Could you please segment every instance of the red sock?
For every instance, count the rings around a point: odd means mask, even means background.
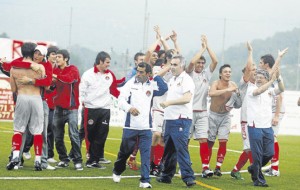
[[[85,137],[86,149],[86,153],[89,153],[90,141],[89,143],[88,136],[87,124],[88,116],[88,109],[84,109],[84,123],[83,121],[84,129]]]
[[[243,151],[239,158],[239,159],[233,170],[235,172],[240,171],[241,168],[247,163],[248,159],[248,154],[244,151]]]
[[[20,151],[20,148],[22,144],[22,134],[18,133],[15,133],[12,138],[12,150],[15,151]]]
[[[209,159],[209,163],[212,155],[212,147],[214,146],[214,142],[210,141],[208,141],[208,147]]]
[[[247,151],[248,157],[250,164],[254,163],[253,162],[252,156],[252,152],[251,151]]]
[[[155,165],[159,165],[159,164],[164,152],[164,147],[158,144],[158,145],[155,146],[154,149],[153,161]]]
[[[219,147],[217,155],[217,163],[216,168],[220,169],[221,166],[224,160],[226,153],[226,148],[227,142],[219,142]]]
[[[34,140],[33,144],[34,142],[35,155],[37,156],[41,156],[42,154],[42,150],[43,138],[41,134],[37,134],[39,135],[34,135]]]
[[[271,160],[271,168],[274,170],[278,171],[278,166],[279,162],[278,164],[279,158],[279,146],[278,142],[275,142],[274,145],[274,155],[272,159]]]
[[[208,165],[209,163],[211,151],[209,151],[208,143],[206,142],[202,142],[204,143],[200,143],[200,154],[201,160],[203,165]],[[208,166],[204,166],[206,167],[203,167],[203,170],[208,169]]]

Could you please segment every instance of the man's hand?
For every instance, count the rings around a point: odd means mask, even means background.
[[[251,51],[252,53],[253,49],[249,41],[247,41],[247,48],[250,53]]]
[[[160,106],[164,109],[169,106],[168,102],[166,101],[161,103],[160,102]]]
[[[274,116],[274,118],[272,120],[272,124],[273,126],[277,126],[279,121],[279,117],[278,116]]]
[[[32,84],[32,79],[26,76],[24,76],[20,78],[16,81],[19,83],[24,85],[31,84]]]
[[[177,40],[177,33],[173,30],[171,35],[170,36],[170,37],[174,44]]]
[[[134,116],[138,116],[140,113],[136,108],[132,107],[133,108],[130,108],[129,112]]]
[[[156,37],[157,39],[161,39],[161,34],[160,29],[158,25],[156,25],[155,27],[154,25],[154,30],[156,33]]]
[[[41,68],[40,67],[38,63],[32,62],[30,66],[30,67],[33,71],[37,71]]]
[[[285,48],[285,49],[281,51],[279,49],[278,52],[278,57],[283,57],[283,55],[284,55],[288,52],[288,48]]]
[[[6,57],[2,57],[4,58],[0,58],[0,64],[3,64],[3,62],[6,62]]]

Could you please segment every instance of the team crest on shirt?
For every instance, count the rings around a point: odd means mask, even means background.
[[[203,82],[206,83],[208,81],[205,79],[203,79]]]
[[[105,79],[108,80],[111,78],[108,76],[106,76]]]
[[[181,87],[181,82],[177,83],[178,88],[180,85]]]
[[[94,120],[90,119],[89,118],[88,123],[89,125],[93,125],[94,124]]]
[[[149,97],[151,94],[152,93],[148,90],[146,93],[147,96]]]

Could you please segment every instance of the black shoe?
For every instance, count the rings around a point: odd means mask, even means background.
[[[18,157],[17,157],[13,159],[7,164],[6,168],[7,170],[11,170],[14,169],[15,166],[19,165],[20,162]]]
[[[187,181],[185,182],[187,187],[191,187],[197,184],[196,183],[193,179],[192,181]]]
[[[161,171],[160,170],[159,166],[157,165],[153,165],[153,167],[151,169],[150,174],[155,176],[159,176]]]
[[[101,165],[98,163],[94,161],[95,162],[89,163],[87,161],[86,166],[86,167],[91,168],[105,169],[106,169],[106,167]]]
[[[222,175],[221,170],[218,168],[217,167],[214,171],[214,175],[221,177]]]
[[[169,184],[172,182],[171,179],[166,178],[162,177],[157,177],[156,180],[157,182]]]
[[[267,183],[258,182],[254,182],[254,186],[265,187],[269,187]]]
[[[35,161],[34,166],[35,167],[35,171],[42,171],[42,167],[41,162]]]

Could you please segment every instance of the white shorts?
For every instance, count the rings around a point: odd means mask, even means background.
[[[19,132],[24,133],[27,127],[28,126],[30,133],[34,135],[37,134],[41,134],[43,130],[44,122],[44,117],[43,104],[42,99],[40,95],[17,95],[17,100],[14,117],[14,131],[18,131]]]
[[[207,111],[202,111],[204,112],[193,112],[193,119],[192,124],[190,128],[190,134],[189,138],[195,137],[193,138],[195,139],[208,138],[208,115]]]
[[[243,150],[245,150],[250,149],[250,145],[248,131],[248,127],[247,122],[241,122],[241,132],[243,143]]]
[[[209,121],[208,140],[214,142],[215,142],[217,135],[218,137],[218,139],[224,139],[228,140],[230,132],[231,122],[230,112],[222,114],[210,111],[209,116]]]
[[[274,126],[272,124],[272,128],[274,132],[274,136],[277,137],[277,135],[278,135],[281,122],[284,116],[284,113],[280,113],[279,116],[279,120],[278,125]],[[275,113],[273,113],[272,115],[272,119],[274,117]]]
[[[164,120],[164,113],[159,111],[153,111],[152,114],[152,131],[155,132],[160,132],[160,133],[162,132],[162,128]]]

